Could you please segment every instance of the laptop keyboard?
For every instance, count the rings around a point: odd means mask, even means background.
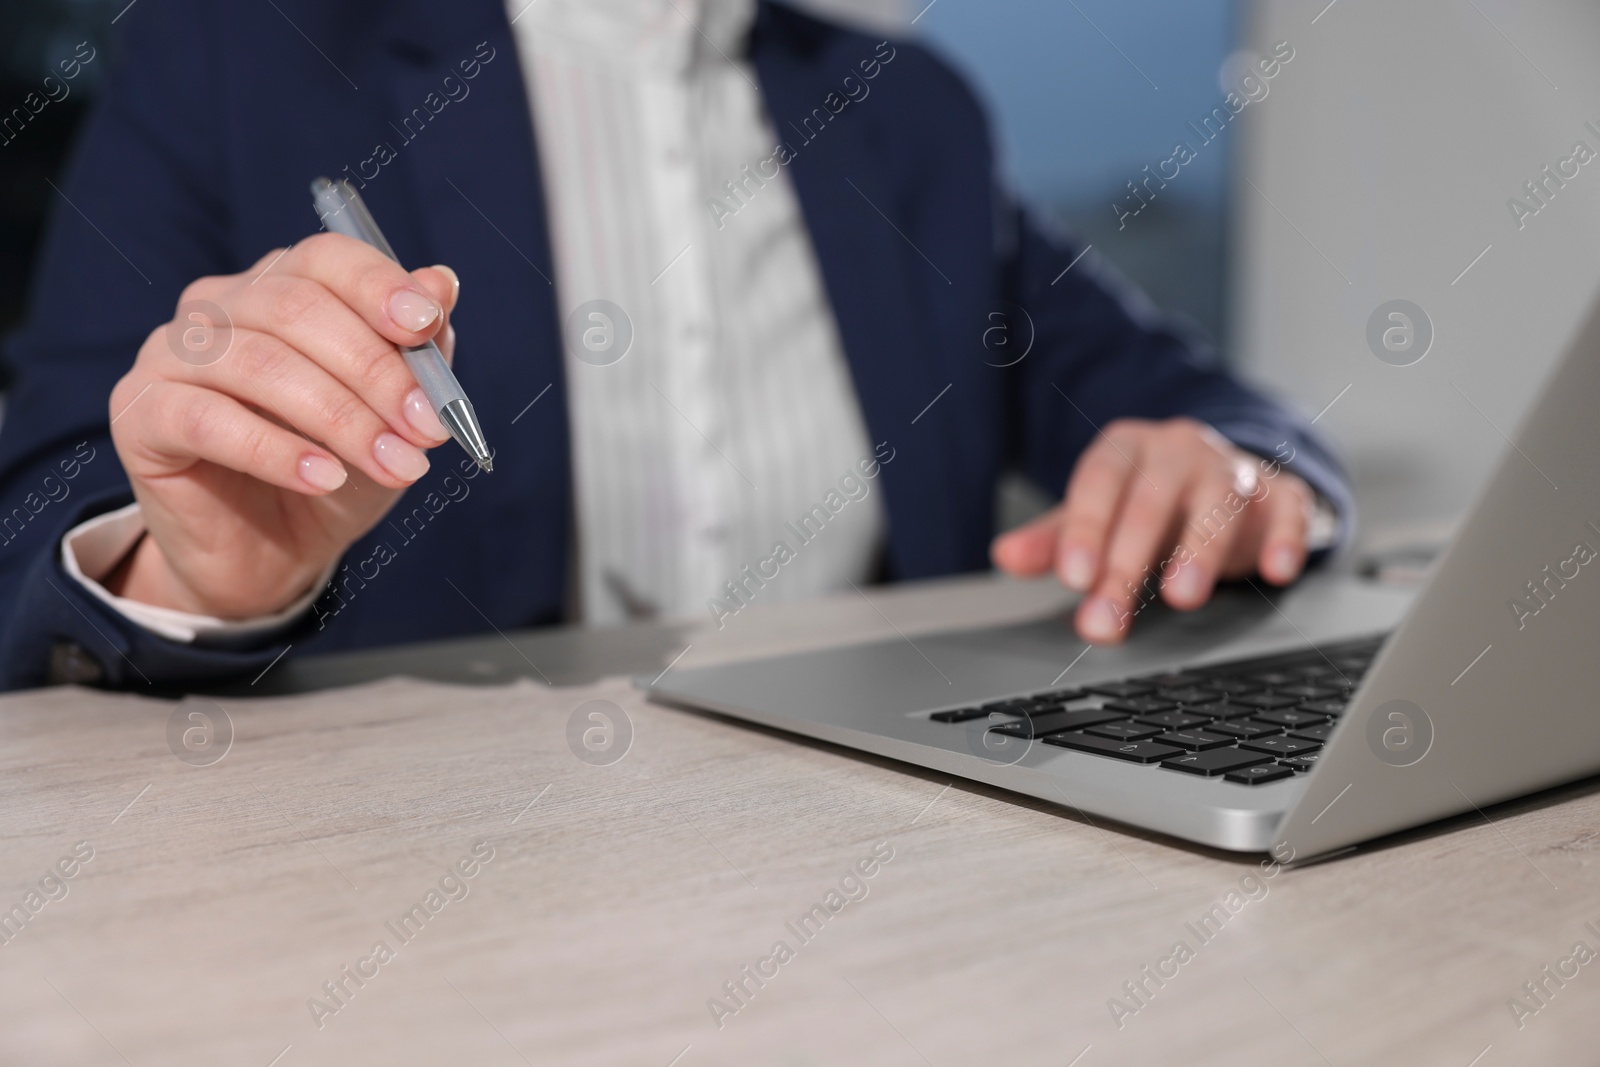
[[[1059,689],[933,713],[932,721],[960,725],[985,720],[985,733],[997,735],[996,752],[1021,751],[1005,747],[1011,739],[1035,741],[1104,757],[1247,785],[1281,781],[1309,771],[1386,636],[1381,635],[1314,649],[1091,685],[1081,689]]]

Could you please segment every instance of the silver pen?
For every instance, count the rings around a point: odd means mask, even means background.
[[[493,471],[492,457],[472,406],[436,344],[431,340],[421,346],[400,348],[404,359],[440,420],[482,470]],[[315,208],[327,230],[364,241],[398,263],[398,259],[356,190],[348,181],[319,177],[310,184]]]

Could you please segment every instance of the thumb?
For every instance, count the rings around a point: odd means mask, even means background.
[[[1052,569],[1057,549],[1064,506],[1058,506],[1043,515],[996,538],[991,545],[991,557],[995,565],[1004,572],[1018,576],[1030,576],[1045,573]]]
[[[458,302],[460,291],[460,280],[455,271],[447,265],[438,264],[410,271],[411,276],[424,287],[446,312],[452,311]]]
[[[429,292],[445,311],[432,339],[440,349],[447,363],[453,365],[455,331],[449,319],[459,300],[460,282],[454,270],[442,264],[410,271],[413,278]]]

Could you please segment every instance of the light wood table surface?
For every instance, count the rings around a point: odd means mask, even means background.
[[[1600,1063],[1600,961],[1567,964],[1578,941],[1600,951],[1600,798],[1594,781],[1427,830],[1332,862],[1261,876],[1255,862],[1176,845],[978,786],[644,701],[619,677],[571,687],[610,655],[614,671],[659,669],[690,645],[680,664],[1039,615],[1065,603],[1049,585],[972,578],[786,608],[752,607],[727,625],[495,637],[456,647],[448,660],[486,685],[390,678],[300,695],[190,697],[180,703],[66,688],[0,697],[0,909],[23,903],[27,918],[0,948],[0,1064],[289,1067],[356,1064],[917,1065],[1388,1064],[1486,1067]],[[605,766],[582,761],[569,744],[569,721],[593,700],[611,701],[632,727],[627,754]],[[221,760],[198,767],[175,756],[168,721],[231,723],[232,743]],[[371,676],[372,656],[294,669],[327,685]],[[1118,1025],[1107,1003],[1133,980],[1150,992]],[[1157,986],[1151,978],[1181,939],[1192,951]],[[826,919],[803,941],[794,928],[817,905]],[[346,992],[333,1001],[323,983],[341,978]],[[1543,979],[1543,1006],[1522,988]],[[1510,999],[1538,1008],[1514,1019]],[[464,860],[473,878],[446,878]],[[396,662],[435,662],[413,650]]]

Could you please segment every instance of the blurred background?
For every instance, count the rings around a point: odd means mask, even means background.
[[[860,23],[918,35],[968,75],[991,109],[1010,181],[1036,209],[1074,232],[1254,380],[1288,398],[1337,441],[1357,482],[1363,552],[1436,542],[1449,534],[1600,284],[1600,168],[1570,180],[1519,226],[1507,203],[1531,181],[1583,140],[1600,151],[1600,76],[1600,5],[1576,0],[1048,0],[811,0],[805,5]],[[0,329],[20,315],[28,268],[58,168],[105,64],[98,59],[16,137],[0,133]],[[107,31],[128,0],[7,0],[0,14],[0,119],[56,64],[86,39],[106,57]],[[1432,346],[1409,367],[1379,360],[1367,342],[1367,323],[1379,306],[1400,298],[1419,306],[1431,326]],[[1242,90],[1242,74],[1275,49],[1293,55],[1266,84]],[[1163,166],[1181,140],[1195,151],[1172,180],[1131,189]],[[1225,125],[1211,117],[1230,91],[1254,99]],[[1024,498],[1002,508],[1013,519],[1030,506]]]

